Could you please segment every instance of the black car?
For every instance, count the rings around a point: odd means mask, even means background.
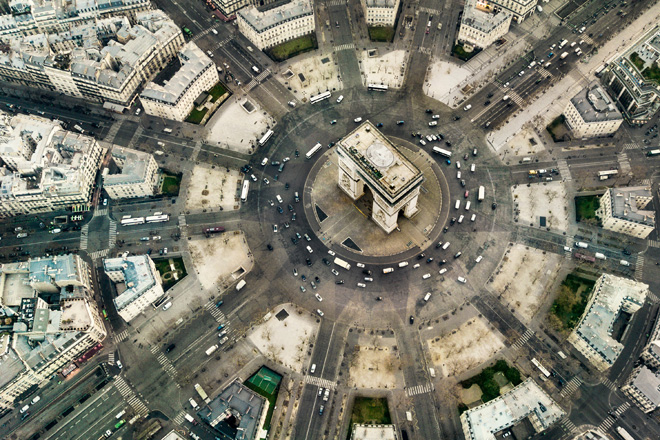
[[[431,109],[426,109],[425,113],[426,112],[428,114],[432,114],[433,112],[433,110]]]
[[[295,157],[299,157],[299,151],[297,148],[294,153]]]
[[[273,251],[273,248],[271,244],[267,244],[267,248],[269,251]]]
[[[444,258],[442,261],[441,259],[438,263],[439,266],[441,266],[445,264],[446,264],[446,260]]]
[[[316,283],[320,283],[320,278],[317,276],[315,276],[315,281]]]
[[[278,205],[277,207],[277,211],[281,214],[283,213],[283,211],[282,207]]]
[[[292,212],[294,209],[292,205],[290,204],[288,204],[288,210]]]
[[[426,261],[427,265],[428,264],[432,262],[433,262],[434,258],[433,257],[429,257]]]
[[[492,92],[488,94],[487,97],[488,98],[492,98],[494,96]]]
[[[443,230],[444,233],[448,232],[449,228],[448,230],[448,227],[445,226],[443,229]]]
[[[291,237],[291,240],[294,245],[295,245],[299,242],[298,241],[295,237]]]
[[[307,266],[311,267],[312,266],[312,262],[310,258],[308,257],[307,256],[306,261]]]
[[[371,276],[372,275],[372,271],[367,269],[363,269],[362,273],[368,276]]]
[[[435,247],[436,249],[441,247],[443,244],[443,242],[441,241],[437,243]]]
[[[486,106],[490,104],[491,102],[490,100],[486,100],[484,103],[484,106]]]
[[[410,324],[413,324],[414,322],[414,316],[412,315],[410,315],[409,320]]]
[[[425,258],[425,254],[423,253],[422,253],[418,255],[417,258],[418,260],[422,260],[421,259]]]
[[[344,284],[344,280],[339,280],[334,283],[338,285],[340,284]]]
[[[631,252],[627,249],[623,249],[622,252],[625,255],[631,255]]]
[[[461,118],[460,116],[456,115],[454,117],[453,115],[453,120],[456,121],[460,120]]]
[[[446,140],[445,143],[447,146],[451,147],[452,144],[451,143],[449,140]]]
[[[175,344],[171,344],[166,348],[166,352],[168,353],[172,351],[176,347]]]
[[[493,202],[495,203],[492,203],[491,207],[494,211],[497,207],[497,203]]]
[[[323,258],[322,260],[324,264],[327,264],[325,265],[329,266],[332,264],[325,258]]]
[[[16,248],[15,246],[13,250],[16,251],[21,251],[22,249],[22,247],[21,246],[17,246]]]
[[[457,220],[454,216],[450,221],[450,224],[453,225],[456,221]]]

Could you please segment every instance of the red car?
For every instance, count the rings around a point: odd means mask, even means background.
[[[465,191],[464,196],[466,198],[468,198],[469,194],[469,191]]]
[[[428,28],[427,26],[425,33],[428,34],[429,34],[430,30],[429,26]]]

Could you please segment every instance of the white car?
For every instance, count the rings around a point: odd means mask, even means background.
[[[283,203],[283,200],[279,194],[275,196],[277,197],[276,198],[279,203]]]
[[[353,120],[355,121],[353,122],[358,123],[362,121],[362,117],[358,117]]]
[[[215,36],[216,35],[218,34],[217,30],[213,29],[211,30]]]
[[[263,159],[261,163],[261,166],[266,166],[268,164],[269,160],[267,157]]]
[[[436,114],[437,115],[433,115],[432,118],[432,119],[436,120],[440,118],[440,116]]]
[[[208,56],[212,58],[214,57],[213,53],[209,50],[207,52]]]
[[[320,302],[322,302],[323,299],[322,298],[319,294],[315,294],[316,299]]]
[[[268,179],[264,177],[263,180],[264,184],[269,185],[269,183],[270,183]]]
[[[252,181],[257,182],[258,179],[257,178],[254,174],[251,174],[250,177]]]
[[[356,266],[360,268],[365,268],[365,267],[364,263],[358,263],[360,262],[356,263]]]
[[[331,271],[335,276],[338,276],[339,275],[338,271],[333,268]]]
[[[456,161],[456,167],[457,169],[461,169],[461,165],[460,161]]]
[[[432,121],[427,124],[430,126],[437,126],[438,122],[436,121]]]
[[[368,282],[373,282],[373,278],[369,277],[365,277],[364,280]]]
[[[361,288],[366,288],[366,284],[362,283],[357,283],[357,286]]]
[[[162,147],[166,145],[162,142],[160,141],[159,141],[158,140],[157,145]]]
[[[313,253],[313,249],[308,245],[306,248],[310,254]]]
[[[467,281],[466,279],[462,277],[458,277],[457,281],[458,280],[460,282],[465,284]]]
[[[290,159],[290,157],[286,157],[282,159],[282,162],[285,163],[289,161]]]
[[[159,236],[154,236],[153,235],[152,240],[160,240],[161,238],[161,236],[157,235]]]
[[[467,111],[471,109],[472,108],[471,104],[469,104],[464,107],[464,111]]]
[[[324,315],[323,311],[322,311],[319,309],[316,310],[316,311],[319,316],[323,317]]]
[[[431,277],[431,274],[427,273],[428,274],[424,274],[422,278],[425,280]]]
[[[276,233],[278,232],[278,228],[277,224],[273,224],[273,232]]]
[[[337,98],[336,102],[339,103],[341,103],[342,102],[344,98],[343,95],[341,95]]]
[[[422,139],[420,139],[419,142],[422,146],[425,146],[426,145],[426,141],[425,141]]]
[[[123,366],[120,360],[117,360],[117,366],[120,370],[121,368],[122,370]]]
[[[336,254],[334,251],[330,250],[328,250],[328,254],[332,256],[335,256]]]

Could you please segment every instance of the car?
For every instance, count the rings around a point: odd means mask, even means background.
[[[298,272],[296,268],[293,268],[292,273],[293,271],[293,275],[297,277],[298,276]]]
[[[319,316],[323,317],[324,315],[323,311],[322,311],[319,309],[316,310],[316,311]]]
[[[362,283],[357,283],[357,286],[361,288],[366,288],[366,284]]]
[[[361,272],[364,274],[368,276],[371,276],[372,275],[372,271],[367,269],[365,269]]]
[[[305,240],[309,242],[310,240],[311,242],[311,239],[307,233],[305,233],[304,236]]]
[[[108,200],[109,199],[105,198],[103,200],[103,206],[107,206],[108,202]]]
[[[301,285],[300,288],[301,292],[305,293],[306,291],[305,287]]]
[[[291,237],[291,240],[294,245],[297,245],[298,241],[295,237]]]
[[[318,392],[318,397],[322,396],[324,391],[324,388],[323,387],[319,387]]]
[[[175,344],[171,344],[166,348],[166,352],[168,353],[172,351],[176,346]]]
[[[427,26],[425,33],[425,34],[429,34],[430,30],[429,26],[428,28]]]
[[[467,111],[471,109],[472,108],[471,104],[469,104],[464,107],[464,111]]]
[[[278,205],[277,207],[277,211],[281,214],[284,212],[282,207]]]
[[[381,122],[377,123],[376,127],[379,128],[383,127],[383,123],[379,123]]]
[[[250,177],[252,181],[257,182],[258,179],[257,178],[254,174],[251,174]]]
[[[330,125],[335,125],[337,121],[335,120],[331,120],[330,123]]]
[[[497,203],[493,202],[491,206],[491,207],[494,211],[497,207]]]
[[[466,190],[464,194],[464,198],[468,198],[469,196],[469,190]]]
[[[287,221],[285,221],[284,224],[285,228],[287,228],[287,230],[290,226],[289,222]]]
[[[307,266],[311,267],[312,266],[312,262],[310,258],[309,259],[307,256],[306,261]]]
[[[290,157],[284,157],[282,160],[283,163],[285,163],[289,161],[290,161]]]
[[[267,248],[269,251],[273,251],[273,246],[271,244],[267,244]]]
[[[123,369],[123,366],[120,360],[116,360],[118,361],[116,362],[117,366],[119,369]]]
[[[323,398],[324,401],[328,401],[330,393],[330,389],[326,387]],[[322,314],[321,316],[323,316]]]
[[[333,268],[332,270],[331,268],[331,272],[336,276],[340,275],[339,274],[337,270]]]
[[[437,126],[438,122],[436,121],[432,121],[428,123],[428,125],[429,127],[433,126]]]
[[[223,329],[224,327],[225,329],[225,324],[220,324],[219,326],[218,324],[217,330],[219,331]]]
[[[296,214],[294,211],[292,215],[291,221],[295,221],[296,219]]]
[[[336,102],[339,103],[341,103],[343,101],[344,97],[345,96],[341,95],[337,98]],[[337,23],[337,27],[339,27],[338,22],[335,23]]]
[[[301,277],[302,281],[306,281],[307,278],[306,275],[302,274],[304,275],[301,275]]]
[[[377,302],[378,301],[382,301],[383,299],[383,297],[381,296],[379,296],[375,298]]]
[[[272,166],[278,166],[282,163],[280,161],[272,160],[271,163]]]
[[[430,114],[434,113],[432,109],[427,109],[424,111],[428,114]]]
[[[273,232],[276,233],[278,232],[278,228],[277,224],[273,224]]]
[[[328,254],[332,256],[335,256],[336,254],[334,251],[330,250],[328,250]]]
[[[365,277],[364,280],[368,282],[373,282],[373,278],[371,277]]]
[[[406,122],[403,120],[399,120],[401,121],[397,121],[396,124],[398,125],[402,125]]]
[[[313,289],[316,289],[317,287],[314,281],[310,281],[310,283]]]
[[[290,204],[288,204],[287,207],[290,212],[292,212],[294,209],[292,205]]]
[[[461,186],[464,187],[466,186],[466,183],[464,179],[463,178],[460,182]]]
[[[412,315],[410,315],[409,319],[409,323],[412,325],[414,322],[414,316]]]
[[[425,141],[422,139],[420,139],[419,142],[422,146],[425,146],[426,145],[426,141]]]
[[[269,185],[269,183],[270,183],[268,179],[264,177],[263,180],[264,184]]]
[[[458,251],[460,252],[457,252],[454,256],[455,259],[459,258],[462,254],[462,252]]]
[[[216,307],[218,307],[218,308],[222,306],[224,302],[225,301],[220,300],[217,304],[216,302]]]
[[[329,266],[331,265],[330,261],[329,261],[325,258],[322,259],[322,260],[324,264],[327,264],[325,265]]]
[[[492,103],[491,102],[490,100],[486,100],[484,103],[484,106],[487,106]]]
[[[428,264],[434,261],[434,258],[433,257],[429,257],[426,261],[427,265]]]
[[[297,148],[294,153],[295,157],[299,157],[299,151]]]
[[[334,283],[338,285],[340,284],[344,284],[344,280],[339,280]]]
[[[312,250],[311,246],[307,245],[309,246],[306,246],[307,251],[311,254],[313,253],[313,248]]]
[[[315,294],[315,298],[320,302],[324,301],[323,300],[322,297],[318,294]]]
[[[355,121],[353,122],[358,123],[362,121],[362,117],[358,117],[353,120]]]

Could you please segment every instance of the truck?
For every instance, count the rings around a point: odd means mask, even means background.
[[[252,70],[257,74],[261,73],[260,72],[259,68],[256,66],[252,66]]]
[[[485,187],[483,186],[479,186],[478,195],[478,201],[480,202],[484,200],[485,196]]]
[[[584,249],[588,248],[588,244],[583,242],[575,242],[575,247],[584,248]]]
[[[211,400],[210,399],[203,389],[199,383],[196,383],[194,386],[195,389],[203,401],[208,404]]]
[[[560,57],[560,59],[564,59],[570,54],[567,52],[563,52]]]
[[[564,39],[559,43],[559,46],[558,44],[559,49],[563,48],[568,42],[568,40]]]
[[[337,257],[334,260],[334,264],[335,264],[347,270],[350,270],[351,266],[349,263]]]
[[[246,281],[245,280],[241,280],[236,286],[236,290],[239,291],[246,285]]]
[[[624,266],[630,266],[630,263],[628,261],[624,260],[620,260],[620,264]]]
[[[410,411],[406,411],[406,419],[410,422],[414,421],[413,420],[412,417],[412,413]]]
[[[184,416],[185,420],[186,420],[192,424],[195,425],[197,424],[197,422],[190,414],[186,413]]]
[[[214,345],[212,346],[206,350],[206,355],[209,356],[214,352],[216,351],[218,347],[217,345]]]
[[[166,133],[171,133],[174,131],[170,128],[165,128],[162,130]]]
[[[74,129],[81,133],[82,135],[85,132],[83,128],[79,125],[75,124],[77,125],[74,125]]]
[[[194,409],[198,409],[199,407],[195,400],[193,398],[189,398],[189,402],[192,408]]]
[[[595,257],[598,259],[602,260],[606,260],[607,258],[604,254],[600,253],[596,252],[598,253],[595,253]]]
[[[220,226],[216,227],[204,228],[203,232],[206,234],[219,233],[225,232],[225,228]]]

